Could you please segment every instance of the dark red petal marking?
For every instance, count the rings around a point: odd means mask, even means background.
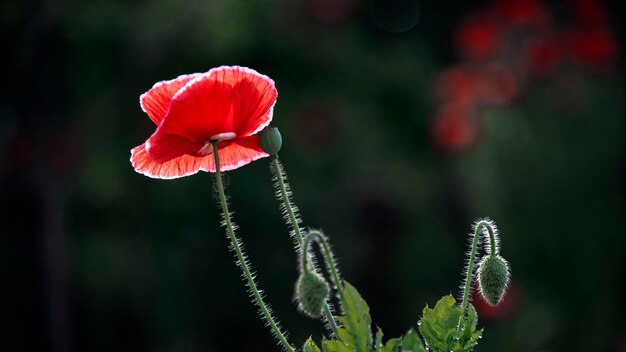
[[[196,73],[197,74],[182,75],[172,80],[158,82],[148,91],[140,96],[140,104],[143,111],[147,113],[150,119],[158,126],[168,112],[170,103],[174,95],[187,83],[191,80],[201,75],[202,74]]]

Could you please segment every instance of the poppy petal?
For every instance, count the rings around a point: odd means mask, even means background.
[[[186,138],[192,141],[206,142],[216,135],[234,132],[232,109],[232,87],[230,83],[211,76],[210,71],[187,83],[172,99],[168,112],[152,138],[164,134],[171,134]]]
[[[273,109],[277,99],[277,92],[273,80],[266,76],[260,74],[252,69],[237,67],[232,72],[237,75],[238,80],[233,89],[233,113],[235,121],[235,131],[241,136],[246,136],[254,134],[266,127],[272,121]]]
[[[170,103],[174,95],[187,83],[202,74],[197,73],[193,74],[182,75],[171,80],[157,82],[150,90],[140,96],[140,105],[143,111],[147,113],[150,119],[157,125],[158,125],[168,112]]]
[[[174,179],[194,174],[201,170],[203,165],[208,165],[208,160],[213,160],[213,156],[209,155],[204,157],[196,157],[188,155],[183,155],[163,163],[159,163],[153,160],[147,152],[144,144],[136,147],[131,150],[131,162],[136,172],[137,172],[152,178],[165,179]]]
[[[227,171],[235,169],[261,158],[270,156],[260,148],[258,141],[258,136],[256,135],[236,139],[226,146],[222,148],[218,146],[218,151],[220,159],[220,169],[223,171]],[[213,157],[205,171],[215,172],[215,167]],[[220,142],[225,144],[229,142]]]
[[[174,179],[194,174],[201,170],[209,172],[215,172],[215,164],[213,155],[199,156],[183,155],[169,160],[163,163],[156,162],[147,152],[145,144],[136,147],[131,150],[131,162],[136,172],[140,173],[153,178],[166,179]],[[238,139],[233,142],[220,142],[218,151],[220,158],[220,171],[227,171],[235,169],[258,159],[269,156],[268,154],[262,151],[258,144],[258,135]]]
[[[209,153],[200,153],[201,150],[206,147],[206,142],[194,142],[187,138],[175,134],[165,133],[156,133],[147,140],[145,144],[147,152],[154,161],[161,163],[163,163],[183,155],[202,156]]]
[[[259,131],[268,125],[272,118],[273,109],[277,96],[277,92],[271,79],[251,69],[240,67],[227,67],[223,66],[212,70],[188,82],[172,99],[169,111],[160,128],[163,133],[171,133],[181,135],[195,141],[207,141],[213,136],[226,133],[235,133],[237,137],[249,136]]]

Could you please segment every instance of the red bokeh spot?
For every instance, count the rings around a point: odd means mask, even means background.
[[[571,31],[569,38],[569,49],[572,56],[583,63],[592,66],[602,66],[614,60],[617,56],[618,50],[616,42],[610,32],[605,28],[595,28],[591,29]]]
[[[501,0],[494,3],[494,9],[502,18],[507,24],[517,26],[537,26],[549,23],[550,16],[544,4],[535,0]]]
[[[544,37],[539,37],[531,41],[528,47],[528,59],[530,68],[533,73],[540,75],[544,75],[554,71],[557,66],[561,63],[564,56],[564,51],[563,46],[559,40],[550,36],[542,36]]]
[[[497,306],[492,306],[485,302],[485,301],[480,294],[477,289],[474,289],[472,293],[472,303],[477,311],[479,320],[485,322],[493,322],[507,320],[513,317],[518,310],[521,304],[521,291],[518,285],[513,281],[508,288],[501,302]]]
[[[517,97],[519,91],[517,79],[511,69],[505,65],[500,63],[493,63],[483,66],[478,69],[475,76],[475,91],[478,100],[484,104],[493,105],[509,103]]]
[[[476,121],[472,113],[473,109],[471,105],[456,103],[450,103],[442,105],[433,121],[431,132],[436,145],[446,152],[457,153],[465,151],[473,145],[477,138],[477,128]]]
[[[315,20],[321,23],[334,25],[339,24],[349,19],[354,10],[355,0],[309,0],[305,2],[305,7],[309,15]]]
[[[584,25],[594,25],[606,23],[605,22],[608,16],[607,15],[607,10],[605,6],[602,1],[596,0],[572,0],[572,8],[575,17],[578,22]]]
[[[462,67],[454,67],[444,71],[436,77],[434,82],[435,90],[435,94],[440,101],[454,101],[460,103],[471,103],[474,98],[474,78],[471,71]]]
[[[469,16],[456,30],[453,41],[456,49],[460,56],[467,59],[480,60],[486,59],[494,54],[498,47],[500,34],[500,27],[497,22],[491,17],[485,14]]]

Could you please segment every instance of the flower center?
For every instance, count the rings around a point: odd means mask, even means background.
[[[219,141],[223,141],[235,139],[238,136],[233,132],[223,132],[225,133],[221,133],[211,136],[210,138],[203,146],[198,152],[199,157],[200,156],[206,156],[212,153],[213,153],[212,142]]]
[[[231,140],[236,138],[237,136],[235,133],[231,132],[223,132],[225,133],[220,133],[210,137],[210,141],[216,141]]]

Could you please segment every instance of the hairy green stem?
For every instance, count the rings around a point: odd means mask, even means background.
[[[222,209],[228,236],[234,249],[241,268],[242,269],[248,285],[253,294],[256,304],[261,309],[262,316],[268,323],[272,331],[284,349],[289,352],[295,352],[295,349],[290,345],[285,336],[272,316],[267,306],[264,302],[260,292],[257,287],[247,262],[239,241],[235,234],[230,215],[221,176],[219,155],[217,145],[217,141],[213,141],[212,143],[216,172],[216,186],[219,194],[219,198]]]
[[[495,257],[496,253],[496,243],[494,233],[489,221],[482,220],[477,223],[475,227],[475,232],[473,236],[472,244],[468,266],[466,274],[465,287],[464,285],[463,298],[461,307],[464,313],[468,304],[469,298],[469,294],[471,287],[473,277],[475,257],[476,257],[477,247],[480,235],[482,234],[482,228],[485,227],[487,228],[489,234],[490,246],[490,255]]]
[[[298,219],[293,208],[287,189],[283,175],[284,171],[278,159],[278,155],[274,153],[271,157],[275,176],[279,185],[280,194],[292,227],[299,247],[299,251],[298,256],[302,254],[306,257],[308,253],[304,247],[304,239],[300,228]],[[327,300],[323,306],[324,314],[333,333],[337,334],[338,327]]]
[[[328,266],[329,271],[331,272],[332,278],[338,291],[341,293],[343,289],[343,285],[341,281],[333,259],[333,254],[326,238],[320,231],[316,230],[310,230],[307,234],[304,240],[304,249],[303,253],[301,262],[303,271],[309,272],[309,261],[308,256],[303,254],[307,252],[311,241],[317,239],[324,253]]]

